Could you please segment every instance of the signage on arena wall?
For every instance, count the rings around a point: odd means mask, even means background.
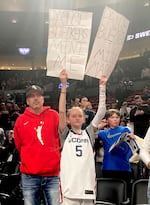
[[[146,30],[148,31],[138,32],[140,33],[131,34],[127,35],[127,37],[126,41],[130,41],[131,40],[143,38],[148,37],[150,36],[150,30]]]

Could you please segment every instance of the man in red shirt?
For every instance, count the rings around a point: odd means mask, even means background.
[[[26,94],[26,101],[28,106],[23,114],[19,116],[15,124],[14,131],[14,138],[16,147],[20,154],[21,162],[20,168],[22,180],[22,185],[24,201],[24,205],[35,205],[40,204],[40,192],[42,189],[45,200],[47,205],[59,205],[59,183],[60,161],[60,144],[58,131],[59,121],[59,117],[57,112],[49,107],[43,106],[44,102],[43,91],[39,86],[33,85],[27,89]]]

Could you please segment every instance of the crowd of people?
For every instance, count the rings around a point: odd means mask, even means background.
[[[93,205],[96,195],[95,188],[96,184],[95,177],[95,164],[97,159],[94,154],[93,150],[101,155],[102,167],[102,177],[112,178],[112,177],[125,180],[128,186],[128,197],[130,198],[132,172],[130,160],[133,153],[125,142],[112,151],[109,151],[110,148],[125,132],[129,139],[136,140],[139,136],[144,142],[145,136],[149,135],[150,112],[150,108],[139,95],[134,95],[134,103],[129,108],[128,102],[124,101],[119,109],[114,102],[111,108],[106,106],[106,86],[108,79],[103,75],[99,81],[99,89],[98,106],[96,110],[92,110],[92,104],[86,96],[75,98],[68,110],[67,103],[67,74],[64,69],[60,74],[60,81],[62,85],[60,92],[58,112],[48,106],[44,106],[44,93],[42,88],[36,85],[29,86],[26,90],[26,106],[22,109],[9,99],[1,103],[0,112],[0,127],[1,145],[0,149],[1,153],[0,158],[1,162],[9,160],[18,160],[20,163],[20,168],[23,196],[25,205],[36,205],[40,203],[41,189],[43,192],[43,197],[46,204],[53,205],[82,205]],[[149,167],[149,157],[145,158],[143,150],[141,156],[147,167]],[[145,149],[143,144],[142,149],[149,151],[149,149]],[[149,137],[145,139],[149,141]],[[60,189],[60,182],[61,184],[61,192]],[[144,166],[142,161],[143,170]],[[141,161],[139,157],[138,161]]]

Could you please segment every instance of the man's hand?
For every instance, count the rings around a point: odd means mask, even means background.
[[[143,115],[144,113],[144,111],[142,110],[136,110],[135,115],[135,116],[139,115]]]

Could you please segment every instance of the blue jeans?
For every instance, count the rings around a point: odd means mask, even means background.
[[[24,201],[24,205],[40,205],[40,201],[41,191],[45,199],[44,200],[46,205],[60,205],[60,184],[59,177],[45,177],[34,175],[23,174],[21,175],[22,181],[22,186]]]

